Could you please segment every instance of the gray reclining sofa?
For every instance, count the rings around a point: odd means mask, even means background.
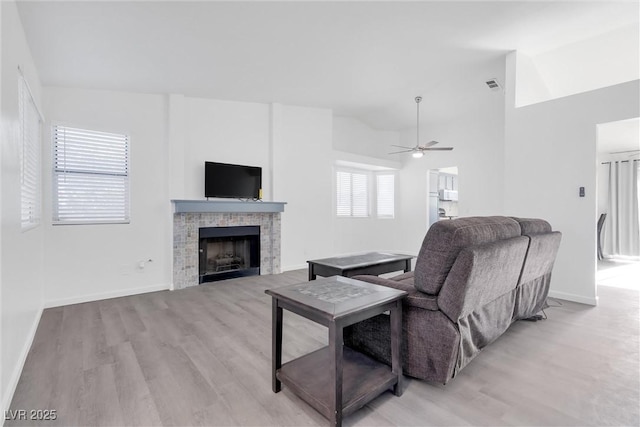
[[[403,302],[403,365],[405,375],[445,384],[473,359],[484,347],[499,337],[514,321],[531,317],[545,308],[553,264],[560,244],[561,233],[552,231],[548,222],[538,219],[525,219],[495,216],[491,217],[470,217],[437,222],[428,230],[417,258],[414,271],[389,279],[372,276],[357,276],[356,279],[407,291],[408,295]],[[388,316],[380,315],[351,326],[344,331],[344,344],[390,365],[389,330]]]

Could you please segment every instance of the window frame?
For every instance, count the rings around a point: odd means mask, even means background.
[[[51,214],[52,220],[52,225],[56,226],[77,225],[104,225],[127,224],[131,224],[131,146],[132,140],[130,132],[120,130],[116,131],[84,125],[77,125],[60,122],[51,123],[51,159],[52,193],[51,202],[52,210]],[[124,219],[101,219],[99,220],[88,218],[81,220],[59,220],[58,195],[56,175],[66,173],[56,170],[56,128],[68,128],[91,132],[121,136],[126,138],[126,170],[124,190]],[[84,172],[89,175],[110,176],[115,176],[112,174]]]
[[[380,171],[375,173],[374,172],[376,186],[375,193],[376,218],[381,219],[394,219],[396,215],[396,195],[397,191],[396,180],[396,175],[395,171]],[[379,178],[383,176],[388,176],[392,177],[392,206],[391,204],[392,212],[390,215],[380,215],[380,192]]]
[[[379,219],[384,220],[391,219],[395,219],[396,215],[397,185],[397,171],[393,169],[380,170],[361,168],[351,167],[336,165],[333,172],[333,187],[334,191],[333,198],[333,215],[339,219]],[[362,174],[367,176],[367,208],[368,212],[367,216],[341,215],[338,214],[338,172],[354,174]],[[389,175],[393,176],[393,215],[384,215],[382,216],[378,214],[378,176]]]
[[[20,184],[20,217],[21,231],[24,232],[38,227],[42,222],[42,129],[44,118],[39,109],[27,80],[19,69],[18,86],[18,111],[20,130],[19,134]],[[36,137],[27,139],[26,127],[28,118],[26,113],[28,104],[34,109],[30,116],[34,113],[37,118],[37,128]],[[26,199],[26,184],[28,175],[33,185],[30,189],[32,196]]]
[[[334,198],[335,206],[334,213],[337,218],[356,218],[360,219],[367,218],[371,218],[371,176],[370,171],[352,168],[336,167],[334,173],[334,180],[335,184],[334,187],[335,191]],[[352,186],[354,174],[366,176],[366,215],[353,215],[353,188]],[[346,173],[350,175],[351,188],[350,189],[350,215],[340,215],[338,212],[338,173]]]

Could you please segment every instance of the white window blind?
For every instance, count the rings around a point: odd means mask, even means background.
[[[377,216],[383,218],[394,218],[394,179],[394,175],[390,174],[381,174],[377,176]]]
[[[53,132],[54,146],[53,160],[54,164],[53,190],[53,224],[120,223],[128,223],[130,218],[129,173],[129,135],[116,134],[61,126],[54,126]]]
[[[369,217],[369,193],[368,174],[343,171],[336,171],[336,192],[337,196],[336,201],[336,212],[337,216],[348,217]]]
[[[20,164],[21,168],[21,223],[22,229],[30,228],[39,224],[41,220],[41,118],[25,79],[21,75],[19,86],[19,107],[21,134]]]

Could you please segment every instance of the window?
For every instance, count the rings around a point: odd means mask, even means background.
[[[40,224],[41,218],[41,117],[34,101],[26,80],[21,75],[19,85],[19,114],[21,141],[20,157],[21,185],[21,223],[22,229],[27,229]]]
[[[122,223],[128,223],[130,219],[129,186],[129,136],[61,126],[53,126],[53,160],[54,166],[53,187],[53,224]]]
[[[368,185],[369,177],[368,173],[360,173],[344,171],[336,171],[337,196],[336,215],[342,217],[369,217],[369,199],[368,195],[369,191]]]
[[[336,216],[341,217],[354,217],[363,218],[370,217],[370,210],[375,209],[376,218],[395,218],[395,173],[388,171],[375,171],[373,166],[364,170],[365,164],[362,169],[336,169]]]
[[[394,198],[395,194],[394,187],[394,174],[379,174],[377,177],[377,187],[376,185],[377,193],[377,216],[380,218],[394,218]]]

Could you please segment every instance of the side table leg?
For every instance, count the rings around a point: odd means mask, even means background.
[[[331,357],[331,370],[330,374],[332,380],[329,384],[334,384],[334,395],[331,401],[333,417],[330,421],[331,425],[339,427],[342,425],[342,411],[343,407],[342,394],[343,372],[343,327],[333,322],[329,326],[329,350]]]
[[[314,264],[309,264],[308,269],[308,281],[312,281],[316,279],[316,275],[314,269]]]
[[[276,374],[282,365],[282,340],[283,318],[283,312],[282,308],[278,306],[278,299],[274,297],[272,299],[272,389],[275,394],[281,391],[281,383],[277,378]]]
[[[410,272],[412,267],[411,266],[411,259],[409,259],[405,261],[405,267],[404,272]]]
[[[390,311],[391,340],[392,360],[392,372],[397,375],[397,382],[393,389],[395,396],[401,396],[403,392],[402,355],[401,348],[402,350],[402,337],[403,333],[402,326],[402,301],[398,300]]]

